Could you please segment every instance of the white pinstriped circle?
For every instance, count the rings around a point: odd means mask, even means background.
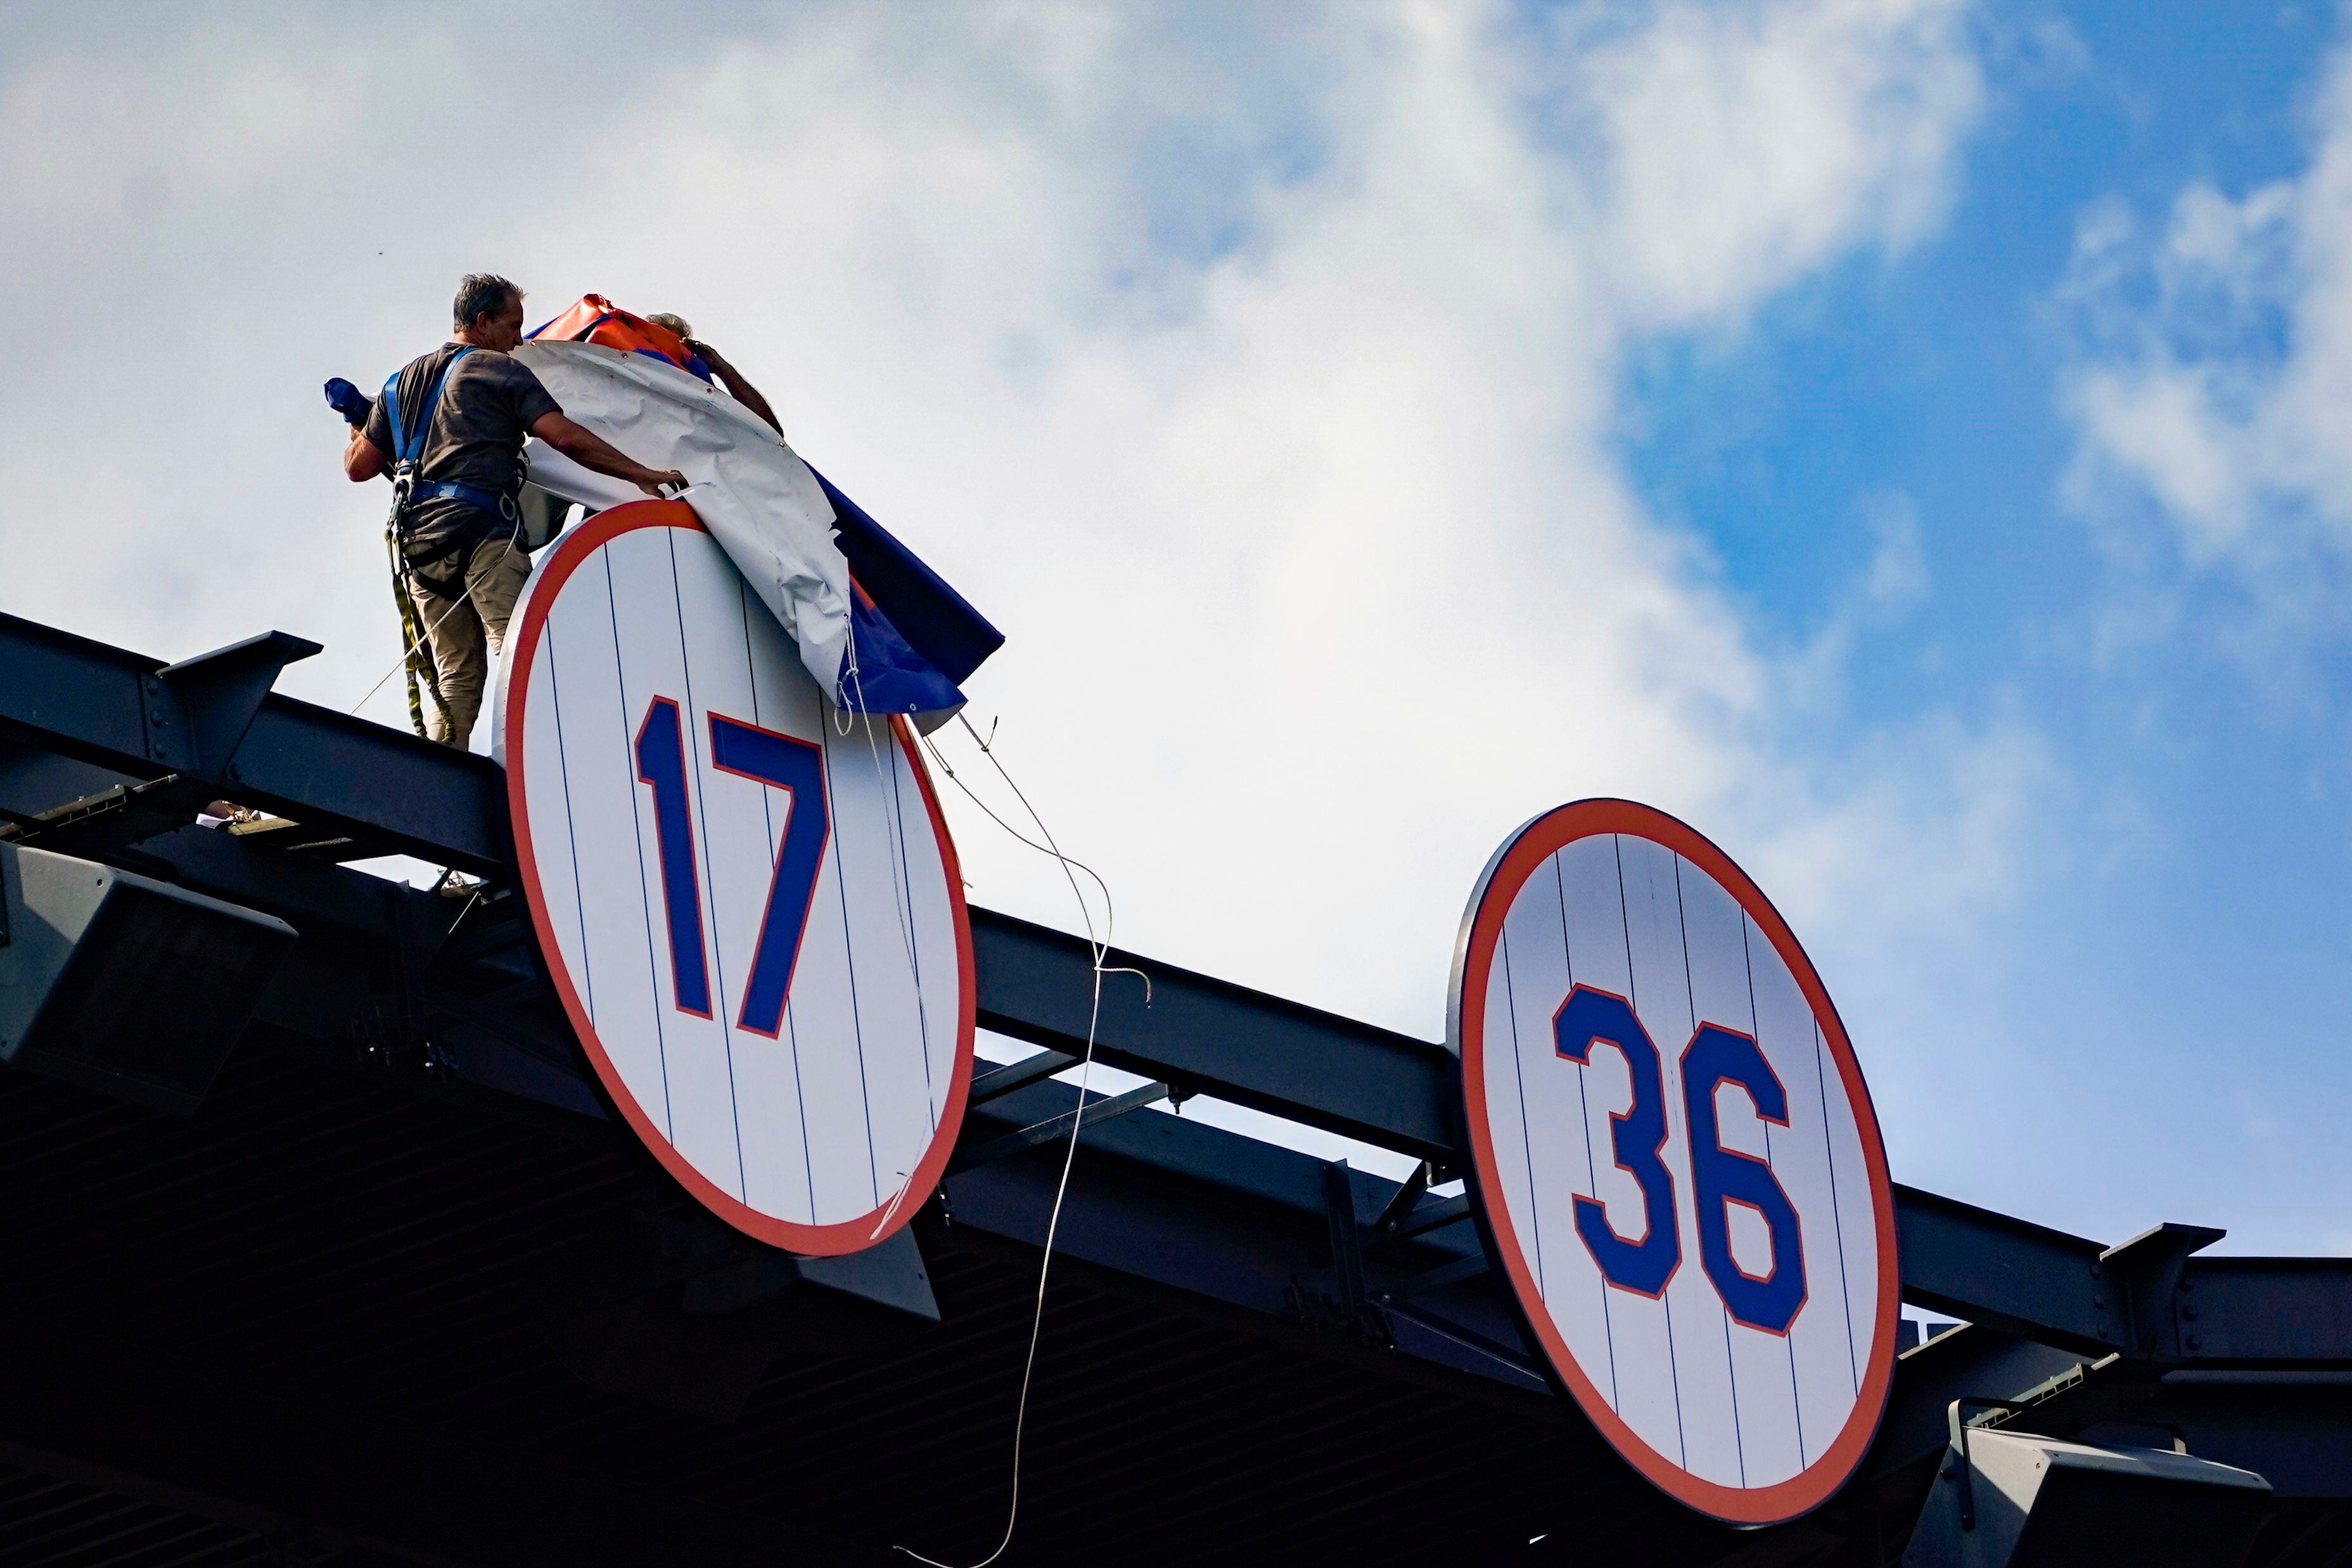
[[[614,1099],[669,1167],[722,1217],[765,1239],[805,1253],[856,1250],[905,1222],[928,1194],[952,1144],[969,1083],[971,1034],[970,938],[954,859],[922,774],[894,720],[838,715],[824,703],[785,634],[682,504],[642,503],[604,513],[549,552],[518,611],[506,674],[526,669],[526,685],[503,689],[498,707],[527,896],[568,1005]],[[740,1027],[739,1009],[792,800],[776,789],[712,766],[709,740],[713,713],[814,744],[821,750],[830,825],[782,1025],[773,1039]],[[631,747],[650,702],[663,696],[677,703],[687,740],[697,872],[714,1008],[707,1019],[676,1006],[656,828]]]
[[[1833,1041],[1776,943],[1734,893],[1683,853],[1637,831],[1600,831],[1570,839],[1530,866],[1499,916],[1483,976],[1459,976],[1457,986],[1484,983],[1479,1039],[1464,1065],[1479,1075],[1489,1169],[1477,1174],[1513,1286],[1569,1384],[1615,1446],[1669,1493],[1720,1517],[1758,1523],[1802,1512],[1845,1478],[1882,1409],[1895,1312],[1890,1187],[1874,1118],[1837,1061],[1844,1036],[1830,1014]],[[1722,1146],[1765,1160],[1799,1214],[1809,1295],[1784,1336],[1736,1322],[1702,1268],[1679,1057],[1702,1022],[1753,1036],[1789,1097],[1790,1126],[1768,1125],[1736,1085],[1721,1086],[1716,1101]],[[1642,1235],[1645,1207],[1634,1178],[1613,1161],[1610,1114],[1629,1109],[1632,1080],[1624,1056],[1603,1046],[1581,1064],[1559,1055],[1551,1023],[1574,985],[1628,998],[1660,1052],[1667,1125],[1662,1159],[1674,1178],[1682,1262],[1655,1299],[1608,1284],[1574,1226],[1574,1197],[1598,1197],[1619,1234]],[[1759,1215],[1730,1207],[1733,1258],[1748,1273],[1769,1271],[1770,1239]],[[1492,894],[1483,886],[1473,921],[1491,919]],[[1656,816],[1617,801],[1580,804]]]

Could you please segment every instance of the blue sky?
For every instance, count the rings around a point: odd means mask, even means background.
[[[2352,1240],[2342,1209],[2352,1190],[2352,1040],[2345,1025],[2352,934],[2340,643],[2265,646],[2256,673],[2199,637],[2194,619],[2158,643],[2108,661],[2095,654],[2100,614],[2117,573],[2094,530],[2058,501],[2078,443],[2056,390],[2071,345],[2058,293],[2084,211],[2117,197],[2157,218],[2191,181],[2238,193],[2296,174],[2309,160],[2311,103],[2339,30],[2323,9],[2179,6],[2155,26],[2143,6],[1989,11],[1990,101],[1944,232],[1896,260],[1859,256],[1776,301],[1733,343],[1665,337],[1637,355],[1623,444],[1631,471],[1652,507],[1706,541],[1738,600],[1767,635],[1796,645],[1813,634],[1871,543],[1870,510],[1898,495],[1915,509],[1932,594],[1897,623],[1873,629],[1858,644],[1838,726],[1865,727],[1933,704],[2020,712],[2052,743],[2054,842],[1998,955],[1988,1023],[2025,1049],[1994,1051],[1996,1084],[1961,1041],[1937,1065],[2005,1173],[1943,1176],[2033,1207],[2119,1228],[2150,1190],[2259,1248],[2344,1249]],[[2202,612],[2240,614],[2226,594]]]
[[[61,330],[21,334],[0,417],[0,608],[176,657],[276,625],[329,644],[285,685],[349,707],[394,659],[373,496],[341,484],[319,382],[377,379],[435,340],[455,276],[487,266],[520,277],[548,314],[586,290],[688,316],[771,392],[795,444],[960,583],[1013,637],[971,690],[1058,835],[1117,890],[1122,938],[1146,952],[1435,1038],[1461,904],[1493,844],[1537,810],[1584,794],[1629,794],[1679,812],[1734,852],[1791,916],[1853,1029],[1902,1178],[2114,1240],[2167,1218],[2229,1226],[2237,1249],[2352,1250],[2352,1067],[2343,1045],[2352,732],[2339,714],[2352,529],[2352,105],[2344,22],[2325,7],[2032,5],[2000,0],[1601,0],[1561,7],[1354,4],[1325,8],[763,5],[677,17],[629,7],[386,5],[327,25],[298,8],[119,6],[12,17],[0,54],[0,290]],[[1072,925],[1059,880],[971,812],[953,817],[979,901]]]

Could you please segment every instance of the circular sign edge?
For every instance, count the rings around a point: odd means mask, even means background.
[[[1492,855],[1474,888],[1458,933],[1448,1000],[1446,1043],[1462,1071],[1457,1128],[1471,1162],[1465,1176],[1482,1242],[1509,1287],[1507,1296],[1556,1388],[1570,1396],[1621,1458],[1672,1500],[1724,1522],[1750,1527],[1787,1522],[1828,1502],[1853,1476],[1884,1419],[1893,1378],[1895,1322],[1900,1307],[1891,1173],[1874,1105],[1842,1019],[1803,947],[1767,895],[1724,851],[1686,822],[1655,808],[1615,798],[1587,798],[1550,809],[1519,826]],[[1535,868],[1567,844],[1603,833],[1630,833],[1677,853],[1713,878],[1757,923],[1798,983],[1828,1042],[1858,1124],[1878,1239],[1878,1300],[1869,1365],[1852,1412],[1827,1450],[1788,1480],[1759,1488],[1730,1487],[1692,1474],[1650,1446],[1611,1406],[1583,1371],[1542,1306],[1504,1204],[1487,1201],[1488,1172],[1496,1167],[1492,1145],[1473,1108],[1484,1104],[1483,1073],[1473,1073],[1468,1024],[1484,1022],[1485,991],[1503,917]],[[1509,896],[1496,900],[1496,888],[1507,878]],[[1475,965],[1481,983],[1468,984]]]
[[[562,958],[541,893],[526,803],[520,737],[541,632],[560,590],[578,566],[619,536],[646,528],[667,527],[709,532],[683,501],[646,499],[603,510],[558,538],[532,572],[512,618],[496,698],[517,878],[558,998],[607,1097],[651,1154],[705,1208],[751,1238],[803,1257],[839,1256],[876,1246],[908,1224],[923,1200],[905,1201],[939,1185],[953,1149],[967,1106],[976,1035],[976,963],[958,855],[931,782],[900,716],[888,716],[894,736],[909,760],[939,842],[956,937],[959,974],[958,1037],[949,1093],[929,1146],[909,1178],[890,1201],[851,1219],[814,1226],[762,1214],[705,1177],[666,1137],[632,1094],[601,1043]]]

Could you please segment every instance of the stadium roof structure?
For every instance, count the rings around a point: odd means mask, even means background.
[[[1444,1048],[1124,953],[1153,987],[1106,987],[1098,1058],[1150,1083],[1086,1106],[1055,1077],[1085,1040],[1093,961],[1085,942],[1003,915],[973,910],[981,1026],[1039,1050],[981,1077],[953,1165],[898,1245],[843,1260],[795,1260],[708,1217],[612,1114],[552,993],[516,898],[438,899],[341,863],[400,852],[501,880],[509,867],[505,794],[495,765],[269,691],[281,665],[316,647],[278,632],[175,665],[0,615],[0,839],[83,862],[134,889],[82,936],[89,953],[45,1038],[0,1086],[0,1564],[898,1562],[898,1545],[953,1563],[978,1560],[1002,1530],[1015,1396],[1061,1139],[1087,1122],[1057,1246],[1011,1563],[1483,1561],[1872,1566],[1898,1560],[1947,1460],[1954,1400],[2009,1401],[2011,1427],[2100,1441],[2178,1433],[2189,1453],[2261,1474],[2272,1493],[2248,1563],[2286,1568],[2352,1561],[2352,1260],[2206,1257],[2220,1230],[2170,1224],[2109,1246],[1908,1187],[1896,1190],[1904,1299],[1965,1322],[1901,1356],[1889,1408],[1857,1476],[1828,1506],[1793,1523],[1739,1532],[1687,1513],[1642,1480],[1546,1381],[1483,1257],[1466,1198],[1430,1193],[1461,1170],[1455,1063]],[[1199,1094],[1422,1159],[1406,1184],[1139,1106]],[[194,824],[218,796],[282,813],[285,824],[232,833]],[[2018,1106],[2064,1137],[2063,1106]]]

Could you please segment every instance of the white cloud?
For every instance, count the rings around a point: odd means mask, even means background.
[[[2232,197],[2200,179],[2181,188],[2161,223],[2148,227],[2119,199],[2099,203],[2084,214],[2059,303],[2073,336],[2062,401],[2079,429],[2079,453],[2064,490],[2149,595],[2150,608],[2123,617],[2156,628],[2173,623],[2166,582],[2208,580],[2242,598],[2253,624],[2231,636],[2243,652],[2274,653],[2282,637],[2339,636],[2348,626],[2336,589],[2352,557],[2352,452],[2341,436],[2352,407],[2352,53],[2338,51],[2310,116],[2311,160],[2300,173]]]
[[[1613,290],[1638,321],[1678,325],[1744,310],[1858,242],[1901,249],[1940,221],[1952,189],[1950,160],[1983,99],[1978,64],[1962,38],[1963,7],[1901,0],[1828,0],[1815,5],[1672,5],[1593,53],[1562,60],[1563,72],[1592,104],[1605,152],[1600,204],[1612,243],[1598,259],[1612,275]]]
[[[434,339],[447,281],[471,266],[511,270],[551,308],[585,288],[687,315],[761,380],[807,455],[922,551],[1013,634],[972,691],[1066,846],[1099,864],[1121,897],[1122,937],[1171,959],[1433,1034],[1460,903],[1492,845],[1533,811],[1585,793],[1631,794],[1684,812],[1748,861],[1834,970],[1978,925],[2014,894],[2017,845],[2049,765],[2027,726],[1934,716],[1859,742],[1823,742],[1793,718],[1820,670],[1763,649],[1702,550],[1643,511],[1611,446],[1619,355],[1636,333],[1738,328],[1744,311],[1858,249],[1899,250],[1936,223],[1981,93],[1957,0],[1746,0],[1587,12],[1534,42],[1499,12],[1408,5],[1303,19],[976,8],[808,11],[770,34],[604,40],[631,68],[586,78],[494,73],[429,34],[382,67],[363,45],[272,64],[244,161],[205,185],[202,222],[150,254],[118,235],[106,263],[139,304],[0,392],[0,482],[22,497],[78,476],[70,511],[0,516],[6,608],[176,655],[276,622],[331,645],[289,684],[348,703],[394,653],[373,529],[381,497],[342,486],[315,382],[337,371],[366,382]],[[1058,878],[967,812],[957,822],[981,901],[1066,922]],[[1915,525],[1890,501],[1858,596],[1882,620],[1928,591]],[[80,253],[30,238],[13,256],[30,287],[55,287]],[[380,106],[424,49],[443,63],[432,88],[388,120]],[[89,154],[92,190],[151,155],[145,146]],[[0,97],[54,137],[55,89]],[[1873,988],[1891,1052],[1907,1003]]]

